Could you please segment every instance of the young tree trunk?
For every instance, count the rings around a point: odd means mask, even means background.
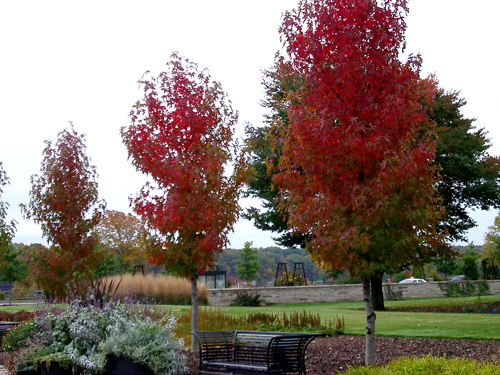
[[[370,293],[370,277],[363,277],[362,283],[363,287],[363,299],[365,307],[366,317],[367,321],[366,326],[365,356],[365,365],[371,365],[375,363],[375,325],[376,315],[373,309]]]
[[[382,279],[383,273],[371,276],[370,275],[371,293],[372,303],[374,311],[380,311],[385,310]]]
[[[197,280],[196,276],[191,279],[191,304],[192,308],[191,315],[191,332],[198,332],[198,311]],[[191,345],[191,352],[197,352],[197,346],[195,341],[192,336]]]

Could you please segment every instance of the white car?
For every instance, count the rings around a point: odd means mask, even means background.
[[[411,278],[400,281],[399,283],[405,284],[408,283],[426,283],[426,281],[425,280],[411,277]]]

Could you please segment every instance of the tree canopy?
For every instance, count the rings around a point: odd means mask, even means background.
[[[500,266],[500,213],[495,218],[494,223],[488,227],[488,231],[485,236],[485,243],[484,258],[488,259],[490,264],[497,267]]]
[[[196,64],[174,53],[163,71],[157,77],[147,76],[140,81],[145,95],[134,107],[130,115],[132,125],[122,129],[122,137],[134,166],[152,178],[131,201],[132,207],[144,220],[148,228],[155,236],[156,244],[148,249],[151,262],[171,268],[173,272],[188,278],[196,277],[196,271],[202,271],[213,265],[217,254],[227,243],[227,236],[237,219],[239,212],[237,199],[244,179],[242,158],[236,156],[237,146],[232,139],[237,117],[219,83],[213,82],[207,70],[199,70]],[[232,174],[227,175],[225,170],[233,162],[235,167]]]
[[[144,265],[145,261],[145,249],[147,245],[147,231],[143,222],[137,217],[131,213],[126,214],[120,211],[112,210],[106,210],[100,222],[96,227],[95,232],[101,245],[106,249],[109,254],[121,258],[130,267],[137,265]]]
[[[369,277],[382,270],[410,262],[445,249],[443,237],[437,232],[436,223],[442,214],[435,186],[437,171],[433,163],[437,140],[426,113],[432,105],[436,84],[431,80],[422,80],[419,75],[420,59],[413,55],[404,63],[398,59],[404,47],[405,17],[408,10],[405,1],[375,1],[319,0],[300,2],[296,10],[285,13],[280,32],[287,56],[278,59],[277,65],[287,67],[281,77],[301,77],[300,88],[284,92],[288,122],[275,121],[270,134],[281,153],[277,162],[271,165],[275,172],[273,181],[285,199],[289,227],[300,233],[311,235],[305,247],[323,266],[337,269],[346,268],[353,274],[363,279],[368,324],[366,363],[374,363],[373,340],[375,315],[372,310],[369,292]]]
[[[212,80],[207,69],[200,70],[196,64],[174,53],[163,71],[156,77],[146,74],[140,82],[144,95],[136,104],[130,114],[131,124],[120,131],[134,167],[152,178],[131,201],[134,211],[142,217],[152,235],[151,243],[147,250],[151,262],[168,268],[176,274],[190,279],[192,283],[192,329],[197,330],[196,274],[214,266],[217,254],[229,243],[227,237],[239,215],[238,199],[241,187],[246,179],[246,161],[233,138],[237,116],[219,83]],[[230,166],[233,173],[227,173]]]
[[[12,242],[12,238],[14,237],[16,230],[16,222],[12,220],[7,222],[7,211],[9,204],[1,200],[4,189],[5,186],[9,184],[9,178],[3,168],[3,164],[0,160],[0,252],[7,250],[11,246]]]
[[[96,167],[90,164],[90,160],[86,154],[85,136],[78,134],[71,123],[69,127],[59,133],[55,145],[47,139],[40,170],[40,174],[31,176],[30,201],[28,205],[21,205],[25,217],[41,225],[43,235],[51,246],[32,257],[33,261],[37,261],[37,282],[48,292],[58,297],[65,298],[68,287],[78,278],[89,277],[102,257],[97,250],[97,241],[92,231],[100,221],[105,209],[105,202],[99,199]],[[34,251],[41,250],[38,246]]]
[[[446,213],[442,221],[447,230],[448,241],[467,241],[466,231],[477,225],[470,216],[470,210],[478,209],[485,210],[493,208],[500,208],[500,157],[489,156],[488,149],[492,146],[484,129],[476,129],[474,125],[475,119],[464,118],[460,110],[466,103],[465,99],[461,98],[456,90],[447,92],[441,88],[435,93],[435,102],[429,114],[430,119],[436,122],[435,130],[439,137],[435,162],[440,168],[441,179],[438,183],[438,190],[442,198]]]

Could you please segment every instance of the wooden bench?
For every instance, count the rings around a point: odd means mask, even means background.
[[[199,374],[293,374],[306,375],[305,358],[305,352],[309,343],[317,337],[325,335],[314,333],[296,333],[245,331],[220,331],[216,332],[192,332],[198,343],[200,363]]]

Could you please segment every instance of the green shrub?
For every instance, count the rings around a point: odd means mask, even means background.
[[[119,321],[109,327],[109,335],[100,347],[104,355],[113,355],[120,357],[132,359],[134,362],[146,365],[157,375],[168,375],[181,374],[185,372],[185,356],[181,354],[184,344],[182,340],[174,339],[173,334],[173,330],[175,326],[175,319],[172,315],[163,319],[163,325],[159,325],[148,318],[142,319]]]
[[[481,281],[477,283],[478,295],[486,295],[490,294],[490,287],[488,281],[484,280]]]
[[[259,294],[251,294],[244,292],[240,293],[237,293],[237,297],[235,298],[231,304],[231,306],[248,307],[257,307],[262,305],[264,301],[262,300],[261,299]]]
[[[486,312],[487,308],[485,305],[478,301],[479,302],[474,302],[465,304],[463,307],[463,312],[466,313],[482,313]]]
[[[20,349],[22,347],[27,346],[26,340],[34,338],[36,334],[40,332],[40,326],[31,319],[23,322],[12,328],[7,332],[3,339],[2,348],[5,352],[9,352]]]
[[[35,358],[34,363],[34,369],[40,371],[41,368],[44,367],[49,370],[52,364],[56,363],[63,369],[69,369],[74,367],[74,364],[71,358],[67,354],[58,352],[59,353],[52,353],[42,356]]]
[[[473,282],[469,281],[464,281],[462,287],[462,295],[465,296],[472,296],[477,295],[476,290],[476,288]]]
[[[489,294],[489,283],[485,280],[477,282],[476,283],[468,280],[460,282],[447,282],[439,284],[441,289],[446,292],[447,296],[452,297],[464,297],[481,295],[485,295]]]
[[[403,293],[398,286],[394,286],[392,283],[384,283],[383,287],[384,289],[385,294],[385,298],[388,300],[395,301],[401,300],[403,299],[402,295]]]
[[[454,374],[467,375],[488,375],[499,374],[500,370],[498,364],[493,363],[461,358],[461,359],[456,358],[434,357],[428,355],[420,358],[412,357],[404,357],[394,360],[388,365],[373,367],[362,367],[350,368],[344,375],[400,375],[404,374],[421,375],[450,375]]]
[[[0,299],[4,299],[5,297],[5,293],[4,292],[0,290]]]
[[[20,370],[25,371],[34,370],[35,364],[36,359],[50,354],[53,352],[52,349],[43,344],[41,340],[38,339],[32,340],[29,339],[25,341],[26,346],[22,347],[14,352],[10,352],[6,359],[5,366],[10,374]]]
[[[448,297],[459,297],[462,295],[462,291],[459,282],[447,282],[439,284],[439,285],[441,289],[442,290],[446,293]]]

